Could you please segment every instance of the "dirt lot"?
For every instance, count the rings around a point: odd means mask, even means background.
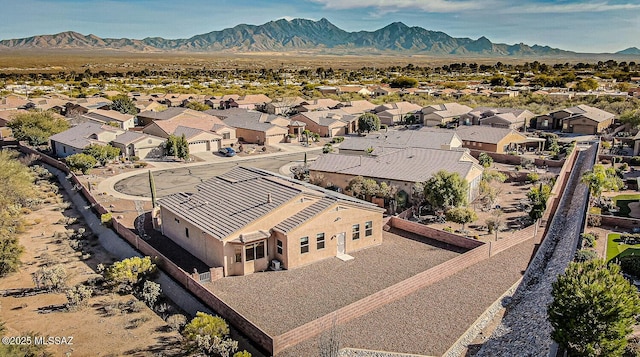
[[[382,245],[365,249],[351,254],[355,259],[345,262],[336,258],[332,258],[303,267],[286,271],[258,273],[246,276],[230,277],[206,284],[217,295],[269,334],[277,335],[315,319],[439,264],[460,254],[461,250],[430,240],[419,241],[417,236],[403,232],[393,230],[384,233]]]
[[[113,315],[105,311],[104,306],[122,304],[134,298],[130,295],[126,296],[107,294],[90,298],[88,307],[76,312],[67,312],[63,306],[67,301],[64,293],[38,293],[27,297],[22,294],[33,290],[32,274],[47,262],[51,264],[62,263],[68,274],[67,286],[73,286],[98,276],[95,270],[98,263],[108,264],[116,260],[101,248],[96,238],[88,237],[84,256],[70,247],[68,239],[54,236],[56,232],[64,232],[68,229],[78,230],[81,226],[81,222],[68,226],[55,223],[65,217],[81,217],[74,209],[60,210],[58,203],[52,203],[27,215],[26,220],[29,224],[25,233],[20,235],[20,242],[27,249],[22,258],[23,264],[19,272],[0,279],[0,306],[2,313],[2,320],[6,322],[6,336],[19,336],[31,331],[40,336],[73,337],[73,345],[48,346],[48,350],[56,356],[68,355],[73,356],[105,356],[128,355],[144,356],[167,355],[180,355],[179,334],[167,331],[164,321],[147,307],[136,313],[127,313],[116,310]]]

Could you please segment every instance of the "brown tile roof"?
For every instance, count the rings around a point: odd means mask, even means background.
[[[346,150],[363,151],[369,148],[375,148],[374,152],[380,152],[384,148],[396,149],[413,147],[422,148],[440,149],[444,145],[450,145],[456,139],[461,140],[453,130],[438,132],[411,130],[406,131],[390,131],[386,133],[377,133],[369,134],[364,137],[346,137],[343,143],[340,144],[340,150]]]

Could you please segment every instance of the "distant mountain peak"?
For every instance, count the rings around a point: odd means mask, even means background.
[[[616,54],[629,55],[640,55],[640,49],[639,49],[636,47],[630,47],[626,49],[618,52],[616,52]]]
[[[395,22],[375,31],[365,31],[349,32],[340,29],[325,18],[318,20],[281,18],[261,25],[253,25],[241,24],[234,27],[199,35],[186,39],[166,39],[159,37],[148,37],[140,40],[123,38],[119,39],[106,38],[69,31],[53,35],[46,35],[0,41],[0,49],[105,49],[131,51],[242,52],[287,52],[300,51],[333,54],[409,53],[431,55],[481,55],[486,57],[567,55],[574,53],[544,46],[538,46],[494,44],[485,35],[475,40],[467,38],[454,38],[443,32],[427,30],[418,26],[410,27],[402,22]]]

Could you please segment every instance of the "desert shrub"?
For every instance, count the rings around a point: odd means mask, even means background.
[[[251,353],[245,350],[237,352],[232,356],[235,357],[252,357]]]
[[[539,174],[537,173],[532,172],[527,174],[527,181],[531,181],[531,182],[535,183],[540,180]]]
[[[451,233],[455,232],[454,231],[452,227],[448,226],[449,227],[445,227],[444,226],[443,231]]]
[[[146,306],[147,305],[143,302],[136,299],[132,299],[128,301],[128,310],[131,312],[136,313],[144,310]]]
[[[106,226],[110,227],[112,223],[112,213],[110,212],[108,212],[101,215],[101,223]]]
[[[640,338],[634,336],[629,339],[625,348],[624,352],[622,356],[625,357],[639,357],[640,355]]]
[[[343,142],[345,138],[341,136],[337,136],[332,138],[331,143],[339,143]]]
[[[186,323],[186,318],[184,315],[180,314],[176,314],[169,316],[166,321],[170,329],[174,331],[179,331]]]
[[[162,292],[160,284],[156,283],[152,281],[145,281],[140,295],[143,300],[148,306],[153,307],[157,301],[160,296]]]
[[[132,328],[137,328],[143,325],[144,323],[149,321],[150,319],[150,317],[146,316],[141,316],[143,317],[136,318],[130,321],[128,327],[129,328],[134,329]]]
[[[50,267],[42,267],[32,274],[32,278],[35,284],[37,289],[46,289],[49,291],[55,291],[59,290],[65,286],[67,277],[67,273],[65,268],[60,264]]]
[[[593,215],[589,214],[587,218],[587,222],[588,226],[593,227],[597,227],[601,226],[601,222],[602,220],[601,216]]]
[[[129,159],[130,161],[135,162],[140,160],[141,159],[137,156],[131,156]]]
[[[134,257],[115,262],[105,271],[105,278],[109,284],[115,287],[118,291],[125,292],[131,292],[141,284],[145,280],[151,276],[156,270],[156,265],[152,263],[151,258],[147,256],[142,258],[138,257]]]
[[[597,258],[597,254],[595,251],[588,249],[583,249],[576,252],[574,259],[577,262],[582,262],[595,259]]]
[[[583,247],[590,248],[592,248],[596,246],[596,241],[597,237],[593,234],[589,233],[583,233],[582,236],[583,244],[582,242]]]
[[[149,163],[143,162],[136,162],[134,166],[134,168],[143,168],[149,165],[147,164]]]
[[[226,322],[220,316],[213,316],[199,311],[194,318],[186,325],[183,331],[183,335],[185,338],[187,347],[192,351],[200,351],[206,353],[216,353],[224,356],[228,356],[237,349],[237,342],[227,338],[229,332],[229,328]]]
[[[78,285],[71,288],[66,291],[67,303],[67,309],[71,311],[75,310],[80,309],[88,305],[88,299],[93,295],[93,290],[89,287],[82,285]]]
[[[630,161],[631,166],[640,166],[640,156],[635,156],[631,158]]]

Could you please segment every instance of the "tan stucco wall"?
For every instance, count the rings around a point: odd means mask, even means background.
[[[162,223],[162,233],[176,243],[185,249],[211,267],[219,267],[224,266],[223,245],[221,241],[205,233],[201,230],[184,219],[179,217],[165,207],[161,207],[160,212]],[[185,228],[189,228],[189,237],[187,238],[185,234]],[[176,219],[180,220],[177,223]]]
[[[341,232],[345,232],[345,253],[349,253],[369,247],[381,244],[382,240],[382,213],[339,205],[334,205],[302,226],[287,233],[286,258],[285,268],[289,269],[309,264],[316,261],[336,256],[337,252],[337,240],[336,235]],[[309,253],[300,254],[300,237],[309,237]],[[318,251],[316,237],[318,233],[325,233],[325,248]],[[352,240],[352,227],[355,223],[360,225],[360,239]],[[365,237],[365,225],[366,221],[372,221],[373,231],[371,236]]]

